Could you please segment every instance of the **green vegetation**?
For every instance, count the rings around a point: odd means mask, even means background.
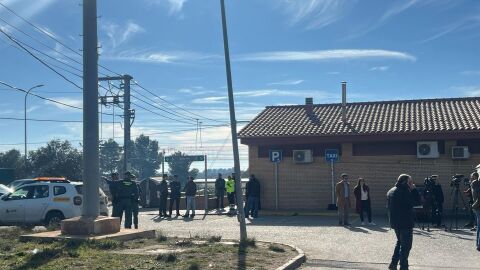
[[[54,270],[77,269],[155,269],[244,269],[248,268],[263,269],[269,269],[276,268],[297,255],[294,251],[280,245],[270,246],[265,243],[257,242],[253,239],[249,239],[243,244],[227,244],[220,242],[221,236],[213,236],[183,239],[173,237],[168,239],[163,233],[159,233],[155,239],[140,239],[122,242],[112,240],[76,241],[69,240],[50,242],[22,242],[18,240],[20,235],[33,232],[23,230],[19,228],[1,228],[0,233],[0,269],[24,270],[29,269],[50,269]],[[159,254],[145,252],[135,253],[134,251],[148,247],[164,250]]]

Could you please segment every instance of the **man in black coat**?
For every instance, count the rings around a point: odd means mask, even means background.
[[[250,213],[254,219],[258,217],[259,202],[260,194],[260,184],[258,180],[253,173],[249,178],[249,180],[246,185],[246,198],[247,200],[245,210],[244,208],[245,213],[245,217],[248,218]]]
[[[180,200],[181,194],[181,185],[178,179],[178,175],[174,175],[173,181],[170,182],[170,196],[169,213],[169,217],[171,217],[174,203],[175,203],[176,209],[176,216],[180,216],[179,207]]]
[[[219,209],[224,209],[224,205],[225,185],[225,179],[223,179],[222,174],[219,173],[217,178],[215,182],[216,203],[216,207],[219,212],[221,210]]]
[[[160,201],[159,208],[159,217],[167,217],[167,213],[166,209],[168,193],[168,185],[166,180],[168,175],[164,174],[162,180],[158,186],[157,195]]]
[[[418,192],[416,189],[411,176],[406,174],[401,174],[398,178],[395,186],[387,192],[389,217],[391,228],[394,229],[397,239],[397,241],[390,265],[389,264],[389,269],[397,269],[397,265],[400,260],[400,270],[408,270],[408,257],[412,246],[413,236],[414,218],[413,207],[420,204],[420,197]]]

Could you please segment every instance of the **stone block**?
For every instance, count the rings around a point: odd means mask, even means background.
[[[85,217],[74,217],[74,218],[63,220],[61,223],[61,233],[64,235],[99,235],[119,233],[120,229],[120,219],[116,217],[99,217],[95,218]]]

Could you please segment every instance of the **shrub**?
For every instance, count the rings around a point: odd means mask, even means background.
[[[209,243],[211,243],[220,242],[222,237],[223,236],[211,236],[207,239]]]
[[[268,248],[269,248],[269,250],[276,252],[285,252],[285,249],[282,247],[276,244],[270,244]]]

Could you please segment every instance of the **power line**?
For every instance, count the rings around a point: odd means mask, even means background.
[[[27,121],[46,122],[50,122],[69,123],[80,123],[84,121],[80,120],[62,120],[46,119],[42,119],[28,118],[26,119]],[[6,117],[0,117],[0,120],[17,120],[24,121],[26,120],[24,118]]]
[[[38,61],[58,75],[71,84],[80,89],[82,89],[82,87],[81,87],[74,82],[65,77],[65,76],[57,71],[48,64],[34,54],[24,46],[20,43],[14,38],[6,33],[5,31],[0,28],[0,32],[2,33],[9,39],[20,47],[26,52],[33,57]]]
[[[70,47],[63,42],[61,41],[50,33],[39,27],[27,19],[20,15],[12,9],[0,2],[0,5],[11,13],[25,22],[39,32],[46,35],[48,37],[77,55],[82,57],[82,54],[75,50]],[[108,71],[117,75],[121,75],[120,74],[113,71],[108,68],[103,66],[99,64],[99,66]],[[59,52],[56,50],[55,50],[55,51]]]
[[[177,108],[190,114],[195,115],[203,119],[206,119],[212,121],[225,123],[225,121],[218,120],[216,119],[212,119],[195,113],[187,110],[171,102],[170,102],[147,89],[141,85],[135,80],[133,80],[136,85],[150,94],[163,101],[166,103],[171,105]]]

